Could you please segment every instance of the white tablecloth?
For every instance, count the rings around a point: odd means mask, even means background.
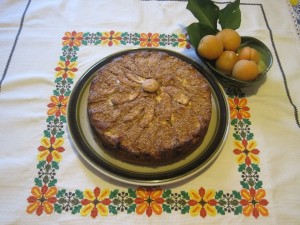
[[[298,34],[299,7],[292,8],[288,1],[254,0],[241,0],[242,23],[238,31],[242,36],[253,36],[265,43],[272,52],[274,61],[262,86],[237,90],[225,89],[231,109],[231,121],[228,137],[218,158],[206,171],[191,178],[175,184],[149,188],[118,182],[94,171],[80,158],[72,143],[66,123],[65,107],[74,85],[88,68],[103,57],[121,50],[143,47],[159,47],[179,52],[197,61],[194,50],[187,41],[185,27],[196,20],[186,8],[187,1],[103,1],[40,1],[34,0],[24,1],[2,0],[0,4],[0,69],[1,73],[0,112],[0,170],[0,203],[1,224],[182,224],[299,224],[300,218],[300,181],[299,177],[300,165],[300,134],[299,111],[300,107],[299,72],[300,44]],[[218,2],[221,9],[226,3]],[[147,199],[152,199],[152,204],[148,204]]]

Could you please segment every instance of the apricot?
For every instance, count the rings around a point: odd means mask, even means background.
[[[214,60],[216,59],[222,54],[223,50],[223,44],[220,38],[216,36],[212,35],[207,35],[203,37],[199,43],[197,50],[200,56],[209,60]]]
[[[232,74],[232,78],[233,77],[239,80],[246,81],[250,81],[255,80],[257,76],[259,73],[259,68],[257,64],[253,61],[247,60],[239,60],[235,65],[233,68]]]
[[[224,50],[235,51],[237,50],[241,43],[241,38],[239,34],[235,30],[231,29],[224,29],[219,32],[218,32],[216,36],[220,38],[222,40],[224,48]]]
[[[238,60],[238,57],[235,52],[231,51],[224,51],[218,59],[216,60],[215,67],[219,70],[225,73],[226,74],[231,74],[234,66]]]
[[[260,56],[257,50],[253,48],[249,47],[243,47],[239,52],[238,56],[239,60],[243,59],[250,60],[256,62],[256,64],[258,64],[260,60]]]

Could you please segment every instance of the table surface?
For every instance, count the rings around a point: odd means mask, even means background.
[[[300,224],[300,198],[298,194],[300,187],[300,144],[299,99],[300,69],[300,6],[297,1],[278,0],[275,4],[272,0],[241,0],[242,23],[238,31],[242,36],[252,36],[262,41],[270,50],[273,56],[273,63],[264,81],[257,86],[244,88],[223,87],[230,112],[228,135],[218,157],[207,169],[175,183],[152,186],[142,186],[117,180],[100,173],[81,158],[70,136],[67,118],[68,101],[77,82],[92,65],[111,54],[121,51],[136,48],[162,48],[180,53],[200,63],[187,37],[185,28],[196,20],[186,8],[187,1],[139,1],[135,0],[121,1],[38,1],[34,0],[22,1],[2,0],[0,4],[0,67],[1,71],[0,90],[0,169],[1,224],[195,224]],[[215,3],[221,10],[229,1],[219,1]]]

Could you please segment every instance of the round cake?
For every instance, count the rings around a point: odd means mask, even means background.
[[[97,71],[93,78],[89,92],[87,109],[91,127],[107,152],[116,158],[125,162],[146,165],[169,164],[184,158],[195,150],[202,142],[207,132],[211,116],[212,105],[211,100],[211,89],[209,83],[201,73],[190,64],[164,51],[140,50],[126,53],[108,62]]]

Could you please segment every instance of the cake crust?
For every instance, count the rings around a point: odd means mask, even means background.
[[[207,132],[211,116],[211,88],[204,76],[190,64],[176,57],[161,51],[144,50],[128,53],[112,60],[97,71],[92,81],[89,93],[87,107],[90,124],[96,135],[103,145],[106,152],[123,161],[143,165],[158,165],[172,163],[182,159],[195,150],[202,142]]]

